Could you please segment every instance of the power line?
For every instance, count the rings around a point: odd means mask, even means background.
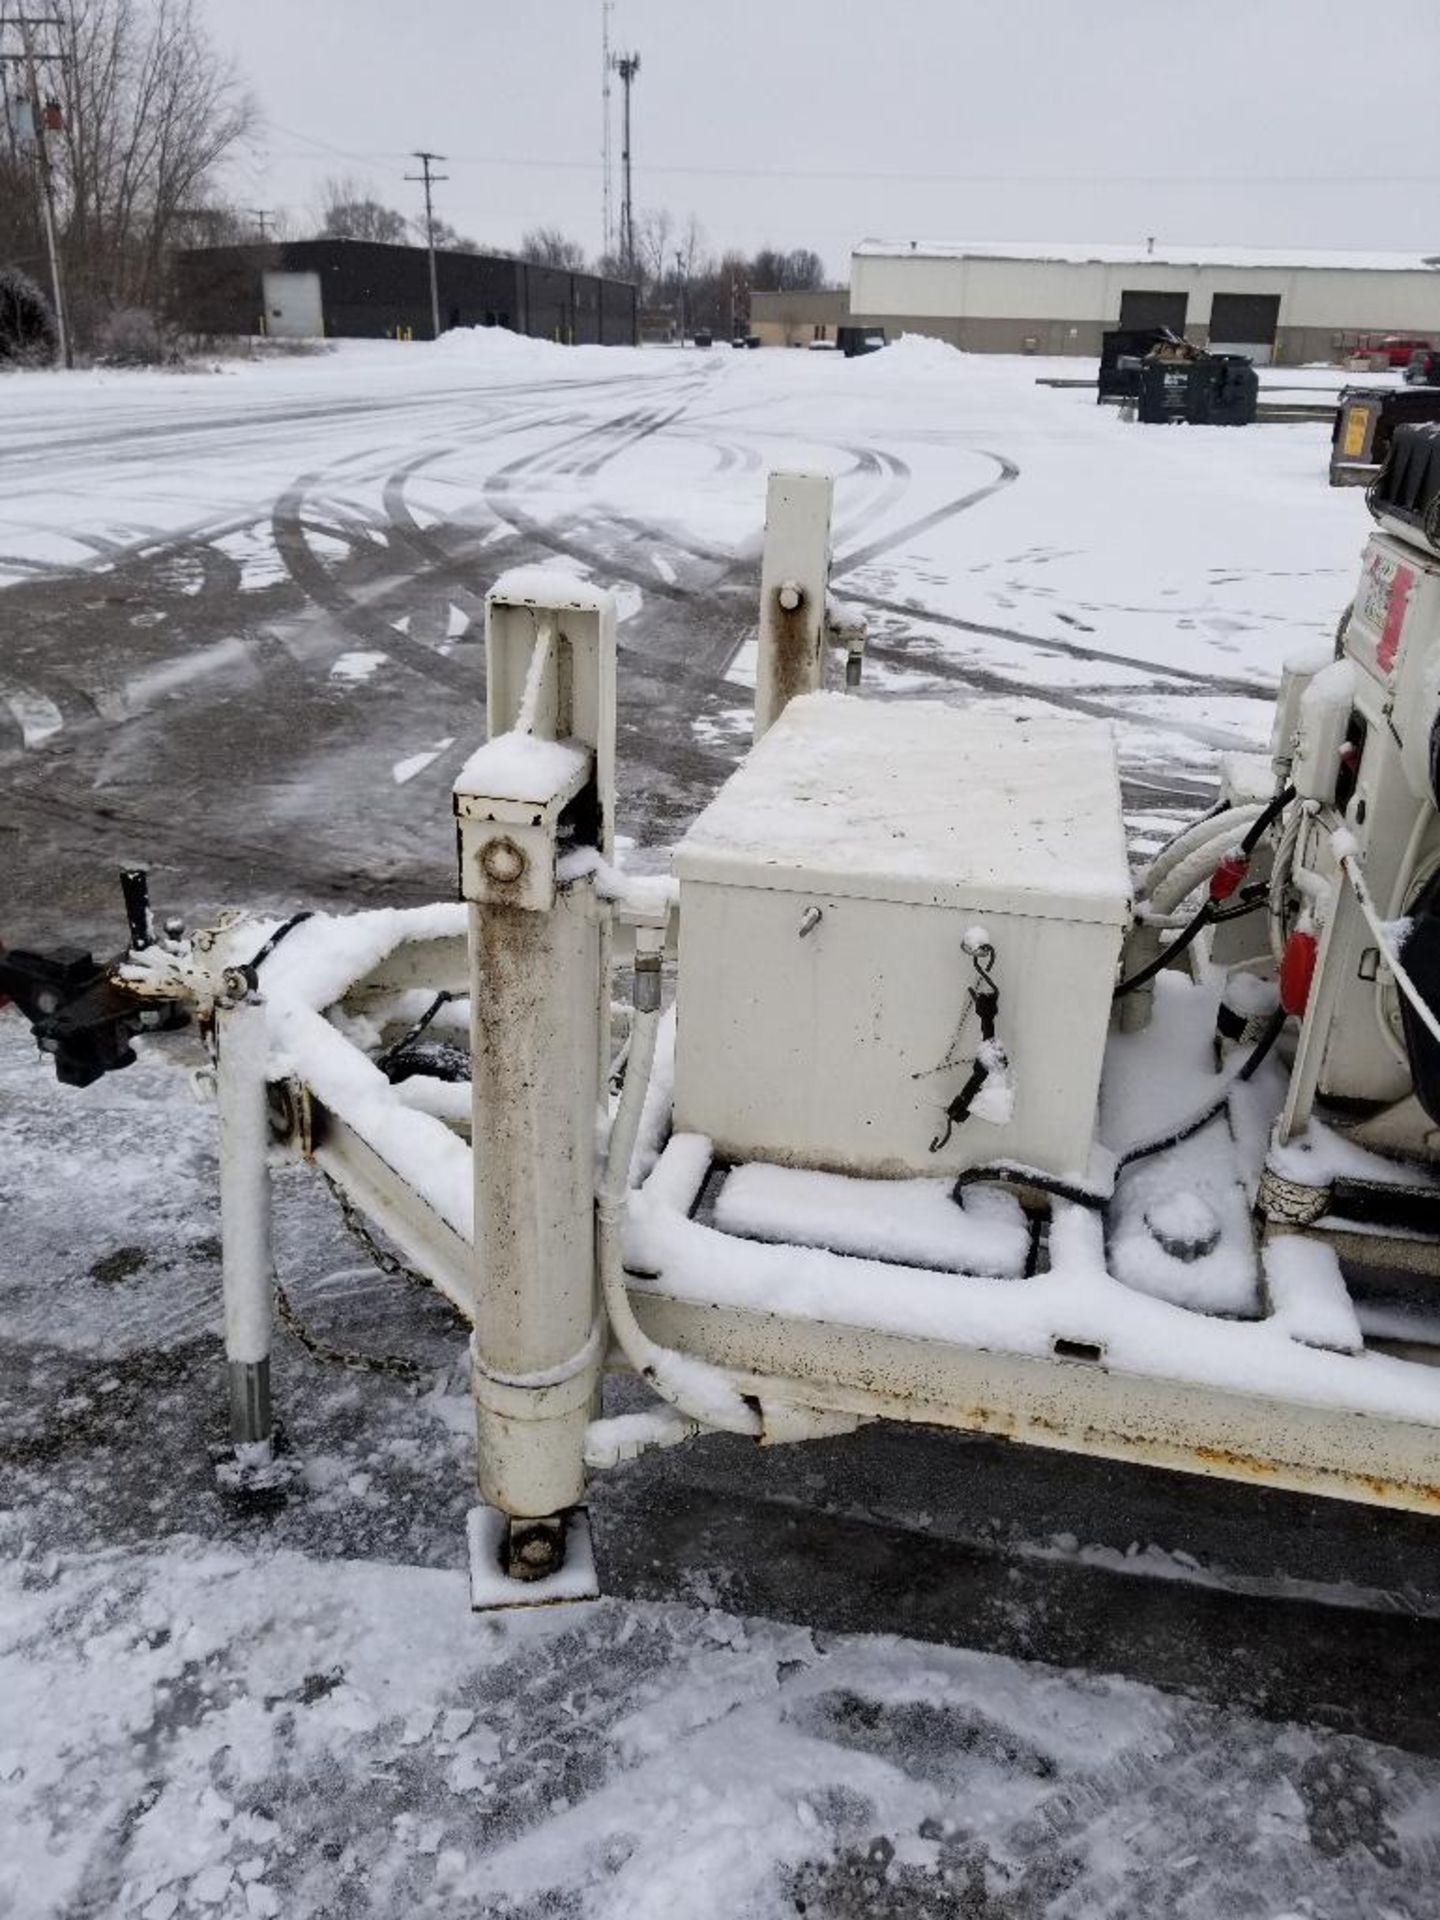
[[[405,175],[407,181],[418,183],[423,181],[425,196],[426,222],[432,317],[432,338],[438,341],[440,334],[438,283],[432,191],[433,185],[448,180],[449,176],[432,173],[432,162],[445,162],[446,156],[425,150],[413,150],[413,157],[421,162],[423,171],[421,176]]]
[[[1271,175],[1246,174],[1066,173],[1052,174],[994,172],[803,168],[767,166],[727,166],[647,161],[647,172],[659,176],[852,183],[1027,187],[1152,185],[1162,187],[1297,187],[1323,191],[1349,187],[1361,190],[1379,186],[1440,184],[1440,174],[1410,172],[1388,175],[1354,173]],[[590,159],[538,158],[507,154],[461,154],[447,155],[447,163],[463,167],[487,167],[594,174],[603,170],[603,163]],[[277,131],[335,157],[377,164],[411,156],[393,150],[354,150],[339,148],[273,122]],[[302,158],[307,156],[282,153],[279,157]]]

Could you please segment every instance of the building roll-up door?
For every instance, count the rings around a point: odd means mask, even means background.
[[[1121,330],[1167,328],[1177,334],[1183,334],[1187,319],[1188,295],[1185,291],[1176,292],[1148,289],[1122,290],[1119,323]]]
[[[318,272],[295,272],[265,271],[262,276],[266,333],[275,338],[302,339],[324,337],[324,325],[321,280]]]
[[[1280,295],[1217,292],[1213,297],[1209,327],[1209,344],[1215,348],[1233,352],[1242,352],[1260,364],[1267,364],[1272,356],[1278,324],[1280,303]]]

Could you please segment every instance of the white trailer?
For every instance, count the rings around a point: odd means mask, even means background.
[[[1111,743],[1103,725],[1024,722],[827,692],[829,640],[858,660],[861,637],[822,608],[829,517],[810,477],[772,484],[762,620],[806,612],[800,646],[762,645],[756,748],[680,847],[675,880],[630,880],[614,861],[615,610],[608,594],[565,575],[509,575],[487,600],[490,735],[456,782],[460,902],[427,909],[145,933],[108,983],[133,1026],[170,1000],[197,1007],[217,1046],[233,1484],[273,1484],[267,1159],[278,1152],[309,1162],[471,1321],[479,1494],[471,1530],[476,1605],[575,1597],[594,1588],[584,1515],[587,1476],[640,1450],[721,1429],[775,1445],[882,1419],[915,1421],[1418,1512],[1440,1512],[1440,1349],[1422,1321],[1398,1340],[1356,1306],[1356,1262],[1435,1273],[1440,1235],[1440,751],[1440,524],[1401,512],[1373,540],[1340,660],[1296,662],[1281,692],[1271,761],[1231,763],[1220,807],[1176,838],[1130,886]],[[393,1080],[386,1067],[441,1006],[468,1002],[470,1086]],[[628,1368],[654,1391],[652,1412],[607,1420],[599,1404],[605,1368]],[[29,1008],[44,1046],[63,1047],[53,1000]]]

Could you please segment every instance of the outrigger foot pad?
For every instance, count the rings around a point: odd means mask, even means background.
[[[584,1508],[575,1508],[561,1518],[563,1558],[548,1571],[530,1577],[515,1577],[506,1567],[530,1557],[525,1549],[542,1544],[542,1532],[557,1524],[517,1522],[498,1509],[482,1504],[469,1509],[467,1518],[472,1610],[481,1611],[588,1601],[599,1597],[589,1518]],[[512,1540],[512,1529],[517,1534],[525,1528],[526,1538]]]
[[[298,1460],[271,1443],[254,1442],[220,1445],[210,1449],[216,1482],[222,1493],[241,1501],[266,1505],[282,1503],[300,1478],[301,1468]]]

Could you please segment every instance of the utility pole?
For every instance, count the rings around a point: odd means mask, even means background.
[[[679,330],[679,344],[683,349],[685,337],[685,302],[686,288],[684,251],[677,249],[675,255],[677,278],[677,299]]]
[[[421,176],[405,176],[406,180],[412,182],[423,182],[425,193],[426,220],[432,317],[432,338],[438,340],[440,336],[440,317],[432,190],[433,185],[445,181],[450,177],[432,173],[432,163],[445,161],[446,156],[424,150],[414,150],[414,157],[421,162],[423,171]]]
[[[260,241],[263,245],[267,238],[267,223],[272,219],[272,210],[266,209],[251,209],[250,211],[258,226]]]
[[[51,275],[52,295],[62,360],[66,368],[74,368],[73,350],[67,320],[56,230],[54,184],[46,141],[46,108],[40,97],[39,74],[31,30],[38,28],[60,32],[64,21],[54,16],[29,16],[21,14],[12,21],[0,20],[0,26],[13,25],[19,29],[21,47],[20,54],[0,54],[0,65],[20,66],[24,70],[41,193],[41,206]],[[65,64],[65,55],[44,56]]]
[[[609,36],[613,0],[602,0],[602,257],[607,257],[612,253],[613,241],[611,82],[612,65]]]
[[[626,272],[633,280],[635,269],[631,126],[631,95],[633,83],[640,69],[640,55],[634,53],[615,57],[614,66],[620,77],[623,89],[622,202],[622,223],[621,234],[622,258]]]

